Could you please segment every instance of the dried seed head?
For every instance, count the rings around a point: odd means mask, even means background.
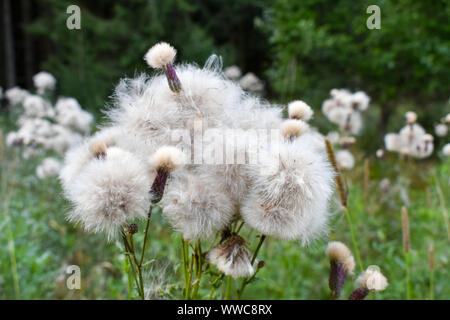
[[[407,111],[409,112],[406,112],[405,116],[407,124],[412,124],[416,122],[417,120],[417,115],[416,113],[412,111]]]
[[[175,147],[171,146],[163,146],[156,151],[151,160],[151,166],[157,171],[166,171],[170,172],[182,165],[185,164],[185,156],[181,150]]]
[[[357,279],[356,282],[359,288],[366,289],[370,291],[381,291],[385,290],[388,285],[388,282],[385,276],[380,272],[380,267],[372,265],[367,268]]]
[[[283,124],[281,130],[282,134],[285,139],[289,139],[292,140],[298,137],[307,131],[309,127],[309,125],[305,122],[301,120],[297,120],[291,119],[293,120],[286,120]]]
[[[326,253],[330,261],[333,261],[342,264],[344,268],[347,273],[352,274],[354,269],[355,265],[354,259],[348,247],[341,242],[335,241],[333,242],[329,242],[326,251]]]
[[[251,256],[246,246],[245,240],[237,234],[233,234],[226,242],[212,249],[206,254],[209,261],[217,266],[217,268],[227,275],[234,277],[247,277],[253,275],[254,269],[251,263]]]
[[[134,234],[138,232],[138,228],[137,224],[133,223],[131,225],[130,223],[127,227],[127,230],[129,234]]]
[[[164,42],[160,42],[150,48],[144,57],[145,61],[153,68],[158,69],[162,69],[163,67],[173,63],[176,55],[176,50],[169,44]]]
[[[310,106],[305,103],[305,102],[298,100],[291,102],[288,106],[288,110],[289,118],[294,119],[306,121],[308,121],[312,118],[313,114],[313,111]]]

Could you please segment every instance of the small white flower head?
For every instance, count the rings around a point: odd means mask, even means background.
[[[26,117],[32,118],[36,118],[53,117],[55,113],[52,107],[45,99],[40,96],[36,95],[29,95],[23,100],[24,113]]]
[[[152,67],[156,69],[162,69],[164,72],[168,82],[170,90],[175,93],[179,93],[182,88],[181,83],[173,66],[174,61],[176,54],[176,50],[171,46],[169,44],[164,42],[160,42],[149,49],[145,56],[144,55],[144,60]]]
[[[450,156],[450,143],[446,143],[448,144],[444,145],[443,149],[442,149],[444,156]]]
[[[450,124],[450,113],[446,115],[444,119],[444,122],[448,124]]]
[[[224,75],[229,79],[235,81],[239,80],[242,74],[240,69],[238,66],[232,65],[234,66],[227,67],[224,71]]]
[[[288,104],[288,110],[289,118],[294,119],[306,121],[308,121],[312,118],[313,114],[313,111],[310,106],[305,103],[305,102],[298,100],[297,100]]]
[[[339,167],[344,170],[349,170],[353,168],[355,164],[355,160],[354,157],[350,151],[346,150],[340,150],[336,152],[336,161]]]
[[[330,131],[327,135],[328,136],[326,136],[328,140],[329,140],[331,144],[335,144],[339,142],[340,137],[338,132],[334,131]]]
[[[23,103],[25,99],[29,94],[29,92],[25,90],[18,87],[14,87],[5,91],[5,96],[11,106],[12,106]]]
[[[161,69],[169,64],[173,65],[176,54],[176,49],[169,44],[165,42],[161,42],[151,47],[145,55],[144,58],[148,65],[156,69]]]
[[[56,115],[55,120],[60,124],[71,129],[79,131],[82,133],[89,133],[91,125],[94,119],[94,117],[88,112],[82,109],[81,106],[76,99],[72,98],[59,98],[55,106]]]
[[[380,272],[380,267],[372,265],[367,268],[356,280],[358,287],[366,289],[370,291],[377,291],[377,292],[385,290],[388,286],[388,282],[385,276]]]
[[[424,134],[422,140],[423,138],[423,142],[428,143],[430,143],[434,141],[434,137],[430,134]]]
[[[169,172],[172,171],[186,163],[186,159],[184,153],[179,149],[175,147],[171,146],[163,146],[157,150],[151,159],[150,163],[152,167],[157,171],[161,170]]]
[[[376,157],[381,159],[382,158],[385,156],[385,151],[382,149],[378,149],[376,152]]]
[[[185,163],[185,157],[181,150],[175,147],[171,146],[163,146],[156,151],[150,162],[150,167],[151,171],[156,172],[155,178],[153,181],[151,189],[151,197],[152,203],[158,203],[162,199],[169,175],[172,171]]]
[[[116,235],[118,230],[129,218],[144,217],[150,203],[149,195],[150,183],[146,173],[146,167],[139,159],[132,154],[122,149],[115,147],[107,148],[107,154],[105,159],[94,159],[85,165],[78,176],[74,180],[64,191],[66,196],[73,204],[73,209],[68,216],[70,221],[79,222],[88,232],[105,232],[110,240]]]
[[[18,132],[12,132],[14,131],[10,132],[9,132],[6,137],[6,145],[9,146],[15,146],[22,145],[23,143],[23,139]]]
[[[305,122],[301,120],[290,119],[283,122],[281,130],[282,136],[286,139],[290,141],[300,136],[306,132],[309,128],[309,125]]]
[[[341,242],[333,241],[334,242],[329,242],[326,251],[326,253],[330,261],[333,261],[342,265],[345,271],[349,274],[353,274],[355,266],[355,262],[353,256],[351,252],[347,246]]]
[[[39,179],[44,179],[52,177],[58,176],[59,173],[61,168],[61,164],[60,161],[55,158],[45,158],[41,164],[36,168],[36,175],[37,175]]]
[[[408,124],[412,124],[416,122],[417,120],[417,115],[416,113],[412,111],[407,111],[405,115],[407,125]]]
[[[399,134],[393,133],[388,133],[384,138],[385,146],[386,150],[393,152],[399,152],[403,145],[400,137]]]
[[[230,225],[234,217],[235,211],[235,206],[227,190],[223,189],[219,183],[210,177],[204,178],[202,176],[180,171],[176,171],[171,175],[171,179],[167,184],[160,205],[164,215],[169,221],[174,229],[181,233],[184,239],[189,240],[205,239],[226,228]]]
[[[259,92],[263,91],[264,87],[264,85],[262,81],[254,74],[250,72],[249,72],[242,77],[239,82],[240,86],[245,90],[253,92]]]
[[[43,71],[40,72],[33,76],[33,81],[34,85],[37,89],[37,94],[42,94],[48,91],[50,91],[54,90],[56,85],[56,81],[55,77],[51,74],[47,72]]]
[[[210,250],[207,254],[207,259],[226,275],[234,278],[241,277],[248,277],[253,275],[254,269],[251,263],[251,255],[246,246],[245,240],[241,237],[239,235],[233,234],[225,242]]]
[[[440,123],[435,126],[435,132],[438,137],[442,137],[446,136],[448,132],[448,128],[446,124]]]
[[[361,111],[365,111],[369,107],[370,99],[370,98],[365,92],[361,91],[358,91],[354,93],[351,98],[351,105],[353,109]]]

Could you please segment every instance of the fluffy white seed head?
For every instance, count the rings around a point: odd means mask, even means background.
[[[435,126],[435,132],[438,137],[442,137],[446,136],[448,132],[448,128],[446,124],[440,123]]]
[[[385,276],[380,272],[380,268],[377,266],[370,266],[357,278],[356,282],[359,287],[366,289],[370,291],[382,291],[386,289],[388,285],[388,282]]]
[[[402,147],[402,143],[399,135],[395,133],[388,133],[384,138],[385,146],[386,150],[393,152],[399,152]]]
[[[263,90],[264,88],[264,83],[254,74],[250,72],[249,72],[242,77],[239,82],[240,86],[245,90],[253,92],[259,92]]]
[[[248,277],[253,275],[254,269],[251,263],[251,255],[246,247],[244,239],[237,235],[232,235],[226,242],[210,250],[207,254],[207,259],[226,275],[231,276],[235,278],[240,277]]]
[[[22,103],[29,94],[29,92],[25,90],[18,87],[14,87],[5,91],[5,95],[6,99],[10,102],[8,103],[13,106]]]
[[[59,173],[61,168],[61,164],[59,160],[55,158],[45,158],[41,164],[36,168],[36,175],[37,175],[39,179],[44,179],[56,176],[58,176]]]
[[[174,229],[181,233],[184,239],[192,240],[209,238],[218,231],[225,229],[231,224],[235,213],[235,206],[230,195],[216,182],[209,177],[206,179],[200,176],[185,172],[179,172],[175,171],[166,185],[163,197],[160,203],[164,216],[168,219]]]
[[[165,42],[160,42],[150,48],[144,57],[144,59],[151,68],[160,69],[169,64],[173,64],[176,54],[176,49],[169,44]]]
[[[416,113],[412,111],[409,111],[405,113],[405,116],[407,124],[412,124],[416,122],[417,120],[417,115]]]
[[[376,157],[379,158],[383,158],[385,154],[384,150],[382,149],[378,149],[376,152]]]
[[[228,67],[225,69],[224,70],[224,74],[227,78],[231,80],[236,81],[240,78],[242,74],[240,68],[237,66],[233,65],[233,66]]]
[[[450,143],[448,143],[445,145],[444,146],[442,150],[444,155],[446,156],[450,156]]]
[[[36,95],[29,95],[23,100],[24,112],[25,116],[31,118],[36,118],[53,117],[55,113],[51,105],[44,99],[40,96]]]
[[[33,76],[33,81],[34,85],[37,89],[38,94],[42,94],[48,91],[54,90],[56,85],[56,81],[55,77],[51,74],[47,72],[43,71],[41,71]]]
[[[352,275],[355,267],[355,262],[354,258],[349,249],[346,245],[341,242],[334,241],[329,243],[326,250],[326,253],[330,261],[334,261],[341,264],[346,272]]]
[[[331,144],[335,144],[339,142],[340,138],[339,133],[335,131],[331,131],[326,135],[328,136],[326,136],[328,140],[329,140]]]
[[[291,120],[286,120],[282,125],[281,132],[284,138],[287,139],[291,139],[296,138],[300,136],[306,132],[309,128],[309,125],[305,122],[301,120],[289,119]]]
[[[149,192],[151,187],[146,172],[145,165],[131,153],[116,147],[112,147],[107,150],[106,159],[95,159],[91,161],[82,168],[81,172],[64,190],[66,197],[73,203],[73,209],[68,216],[71,221],[79,222],[88,232],[105,232],[110,240],[115,236],[119,228],[129,219],[145,215],[150,202]]]
[[[449,114],[448,113],[444,119],[444,122],[448,124],[450,123],[450,113]]]
[[[292,102],[288,104],[288,110],[289,118],[293,119],[297,119],[305,121],[309,121],[312,117],[313,115],[313,111],[310,106],[305,103],[305,102],[298,100]]]
[[[180,166],[184,165],[186,161],[184,153],[179,149],[175,147],[171,146],[164,146],[159,148],[153,156],[150,162],[152,167],[156,170],[161,170],[172,171]]]
[[[250,191],[241,204],[241,214],[245,222],[262,234],[282,239],[299,239],[305,245],[313,241],[327,232],[327,224],[329,215],[328,208],[328,201],[333,189],[333,180],[334,173],[329,164],[324,153],[316,151],[314,144],[308,139],[300,137],[292,142],[282,144],[278,151],[274,146],[271,151],[272,157],[263,170],[260,168],[250,173],[251,180]]]
[[[336,161],[339,167],[344,170],[349,170],[353,168],[355,164],[355,160],[354,157],[350,151],[346,150],[340,150],[336,152]]]

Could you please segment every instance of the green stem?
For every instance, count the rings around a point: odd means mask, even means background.
[[[229,300],[231,288],[231,283],[232,279],[231,276],[228,276],[227,279],[227,284],[226,289],[225,296],[224,300]]]
[[[430,270],[430,283],[429,294],[429,298],[430,300],[434,300],[434,270],[432,267]]]
[[[152,213],[153,205],[150,205],[149,211],[148,212],[146,225],[144,233],[144,239],[143,246],[139,263],[139,267],[141,267],[143,262],[145,252],[147,243],[148,233],[150,222],[151,215]]]
[[[209,300],[212,300],[214,292],[215,292],[216,287],[217,283],[226,275],[223,273],[219,276],[218,276],[212,284],[212,286],[209,297]]]
[[[193,294],[192,298],[195,299],[197,298],[198,290],[199,290],[200,282],[202,274],[202,253],[200,240],[196,242],[194,258],[196,259],[196,277]]]
[[[442,213],[446,227],[448,239],[449,243],[450,241],[450,224],[448,215],[446,207],[445,198],[442,191],[438,177],[436,173],[434,173],[434,176],[439,197]]]
[[[344,209],[349,226],[352,241],[355,252],[356,258],[359,266],[362,272],[364,270],[358,247],[356,239],[355,234],[353,227],[352,220],[349,211],[347,207],[344,207]]]
[[[410,272],[411,259],[409,251],[405,253],[406,272],[406,288],[407,300],[411,300],[412,298],[412,292],[410,278],[411,273]]]
[[[138,291],[141,298],[143,300],[145,299],[144,290],[143,279],[141,269],[139,266],[134,252],[133,246],[132,234],[130,240],[131,244],[128,242],[127,237],[124,230],[122,230],[122,237],[124,244],[126,253],[129,260],[129,262],[133,270]]]
[[[239,300],[240,299],[245,288],[255,277],[257,273],[259,270],[259,268],[257,268],[253,275],[250,277],[243,280],[241,285],[237,292],[237,296]],[[251,260],[251,263],[252,267],[255,262],[260,249],[266,237],[265,235],[261,235],[257,246]]]

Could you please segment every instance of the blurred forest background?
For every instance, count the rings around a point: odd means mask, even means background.
[[[100,0],[96,1],[80,0],[3,0],[2,5],[1,87],[8,88],[16,84],[30,89],[32,75],[41,70],[50,71],[59,81],[59,94],[76,97],[84,108],[97,113],[105,104],[115,85],[121,77],[132,76],[137,72],[149,71],[142,58],[149,46],[162,40],[172,43],[179,51],[178,61],[193,61],[202,66],[211,53],[222,55],[225,66],[236,64],[245,72],[251,71],[264,80],[266,85],[266,97],[284,103],[300,97],[317,109],[333,87],[367,91],[378,108],[372,110],[373,122],[365,129],[381,135],[388,130],[391,118],[396,124],[406,109],[416,109],[424,126],[430,126],[436,122],[443,108],[447,108],[450,78],[450,6],[447,0],[416,1],[412,0],[391,1],[311,0],[300,1],[284,0],[138,0],[120,1]],[[76,3],[81,9],[81,30],[70,30],[66,27],[67,7]],[[377,4],[381,10],[381,30],[369,30],[366,26],[367,6]],[[369,152],[377,148],[367,145]]]

